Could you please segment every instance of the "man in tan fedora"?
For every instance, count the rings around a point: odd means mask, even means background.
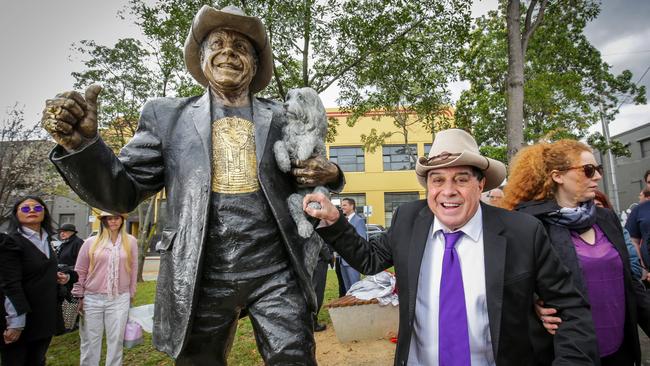
[[[394,265],[399,290],[400,316],[395,365],[480,365],[534,365],[530,330],[542,324],[529,324],[529,316],[533,316],[533,297],[535,292],[560,313],[563,322],[555,337],[555,365],[593,365],[598,356],[595,347],[595,338],[587,303],[574,287],[567,272],[552,249],[542,224],[531,216],[494,207],[480,203],[480,192],[498,187],[505,178],[506,168],[501,162],[482,156],[473,137],[461,129],[450,129],[437,133],[428,157],[419,157],[415,170],[418,181],[428,190],[426,199],[405,204],[396,208],[389,231],[368,241],[361,237],[325,196],[316,194],[305,197],[305,202],[318,201],[322,206],[321,211],[304,206],[308,214],[321,220],[317,231],[345,260],[362,273],[373,274]]]
[[[176,358],[178,364],[199,365],[225,365],[240,315],[245,312],[250,316],[261,355],[267,365],[315,365],[312,313],[315,309],[315,298],[310,278],[317,261],[319,248],[299,236],[286,202],[298,185],[328,185],[335,190],[341,189],[343,177],[337,166],[321,158],[308,159],[285,175],[277,168],[272,147],[279,140],[285,113],[281,104],[252,96],[269,84],[273,66],[269,40],[263,24],[258,18],[245,15],[238,7],[227,7],[220,10],[204,5],[196,14],[186,40],[184,53],[187,70],[207,90],[203,96],[187,98],[162,98],[149,101],[143,108],[137,132],[116,158],[96,133],[96,100],[100,87],[90,86],[84,98],[77,92],[67,92],[47,101],[42,123],[59,144],[52,152],[51,159],[72,188],[91,205],[119,212],[130,212],[143,200],[165,187],[167,195],[167,222],[158,249],[161,253],[155,308],[153,338],[156,347]]]

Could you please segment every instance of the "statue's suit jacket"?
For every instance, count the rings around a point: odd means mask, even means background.
[[[211,190],[211,120],[209,92],[200,97],[155,99],[147,102],[143,108],[136,134],[116,157],[100,138],[81,149],[69,154],[60,146],[55,147],[50,157],[63,177],[79,196],[91,205],[109,211],[130,212],[143,200],[165,187],[167,195],[168,222],[162,232],[162,239],[158,249],[161,253],[155,306],[153,340],[155,347],[176,358],[181,351],[191,328],[192,314],[197,297],[197,283],[200,278],[204,244],[207,235],[209,206]],[[311,275],[316,264],[320,247],[311,245],[297,234],[297,227],[290,216],[286,198],[295,191],[295,185],[290,175],[283,173],[277,168],[273,152],[273,143],[280,139],[284,113],[281,104],[253,97],[253,112],[259,183],[274,216],[268,219],[276,221],[294,273],[305,295],[310,311],[315,310],[315,297],[311,284]]]
[[[563,322],[554,338],[556,360],[553,365],[593,365],[599,362],[594,331],[588,304],[572,283],[570,275],[553,250],[543,226],[537,219],[527,215],[481,204],[482,210],[487,308],[492,346],[496,364],[500,366],[536,365],[533,350],[528,318],[533,310],[534,292],[543,298],[547,306],[558,309]],[[395,365],[407,364],[414,321],[419,276],[422,258],[434,216],[424,199],[401,205],[394,213],[391,226],[387,233],[372,238],[369,242],[359,237],[351,224],[343,217],[332,225],[317,230],[323,239],[329,244],[356,269],[365,274],[376,273],[391,266],[395,268],[399,293],[399,325],[398,342],[395,357]]]

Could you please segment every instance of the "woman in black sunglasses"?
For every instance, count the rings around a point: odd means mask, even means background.
[[[603,173],[588,145],[572,140],[562,140],[552,143],[540,143],[521,150],[511,165],[503,203],[504,208],[514,209],[534,215],[544,223],[553,246],[565,265],[565,269],[571,272],[573,282],[590,303],[595,332],[602,365],[640,365],[641,358],[637,324],[648,334],[650,330],[650,299],[639,282],[632,279],[629,258],[621,225],[614,212],[596,206],[593,201]],[[540,364],[553,353],[552,339],[543,329],[552,334],[561,326],[561,318],[554,316],[555,309],[542,307],[543,302],[541,298],[535,307],[536,315],[530,319],[535,331],[534,337],[547,346],[535,350]]]
[[[57,271],[57,260],[55,252],[50,243],[50,238],[53,234],[50,214],[43,200],[36,196],[28,196],[20,199],[14,204],[9,221],[8,234],[0,236],[0,300],[3,304],[0,319],[3,335],[0,341],[0,352],[2,365],[45,365],[45,358],[49,344],[53,335],[63,329],[63,320],[58,299],[58,284],[64,284],[71,280],[76,281],[75,272],[63,273]]]

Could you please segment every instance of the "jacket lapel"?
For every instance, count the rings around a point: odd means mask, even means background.
[[[420,211],[412,227],[412,232],[411,241],[409,246],[408,269],[408,285],[409,307],[408,311],[409,317],[409,324],[411,324],[414,318],[417,290],[419,279],[419,274],[423,255],[427,241],[427,236],[430,230],[434,216],[427,204],[420,210]]]
[[[504,227],[502,221],[498,219],[498,212],[487,205],[481,204],[483,221],[483,231],[484,253],[486,285],[486,290],[489,324],[493,351],[495,359],[498,359],[498,352],[503,301],[503,291],[507,243],[506,238],[500,235]]]
[[[272,120],[273,114],[272,110],[267,106],[252,96],[253,110],[253,116],[255,128],[256,155],[258,167],[263,157]]]
[[[208,90],[193,106],[192,113],[192,119],[197,132],[201,141],[205,156],[211,159],[211,133],[212,135],[211,127],[210,94]]]

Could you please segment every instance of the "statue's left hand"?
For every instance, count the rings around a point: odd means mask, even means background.
[[[299,186],[306,187],[311,187],[328,184],[337,181],[339,177],[339,171],[336,165],[330,162],[322,156],[316,156],[303,161],[296,161],[291,171],[291,172]]]

